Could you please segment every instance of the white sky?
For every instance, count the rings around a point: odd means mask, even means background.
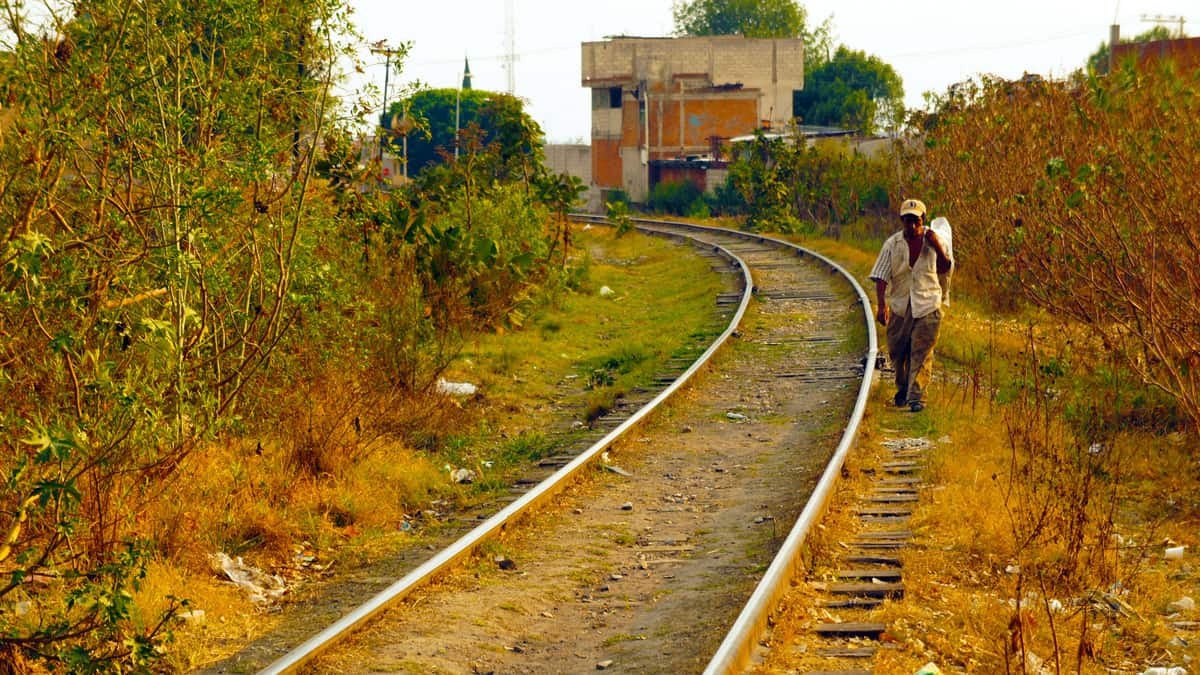
[[[978,0],[910,0],[901,3],[876,0],[809,0],[801,2],[814,25],[832,14],[836,42],[875,55],[892,65],[903,79],[908,107],[923,107],[923,92],[943,92],[949,85],[983,72],[1016,79],[1026,71],[1058,78],[1083,65],[1089,55],[1108,38],[1111,23],[1120,24],[1122,36],[1131,37],[1155,26],[1142,16],[1185,16],[1185,32],[1193,35],[1200,20],[1200,5],[1193,0],[1012,0],[986,3]],[[545,130],[549,142],[587,142],[590,135],[590,97],[580,85],[580,44],[612,35],[667,36],[673,29],[671,0],[511,0],[514,10],[515,94],[527,101],[527,109]],[[360,32],[368,41],[387,40],[392,46],[408,40],[414,44],[398,84],[416,79],[432,87],[456,87],[460,83],[464,57],[469,58],[475,88],[507,92],[505,0],[438,0],[420,3],[401,0],[351,0]],[[382,91],[384,66],[381,58],[371,57],[363,77]],[[393,77],[388,94],[394,101],[397,83]]]

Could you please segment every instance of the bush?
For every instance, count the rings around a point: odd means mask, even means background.
[[[659,183],[653,187],[647,199],[647,205],[654,213],[663,213],[679,216],[686,216],[693,212],[698,206],[704,206],[703,192],[690,181],[671,181]]]
[[[1135,376],[1175,397],[1194,427],[1200,427],[1200,325],[1194,319],[1194,298],[1200,295],[1200,278],[1193,272],[1196,248],[1195,205],[1200,199],[1200,185],[1194,178],[1200,159],[1200,146],[1190,140],[1200,137],[1200,100],[1196,95],[1200,73],[1178,74],[1168,65],[1150,65],[1080,82],[984,80],[969,87],[959,86],[941,101],[921,156],[912,162],[918,185],[937,204],[971,226],[957,228],[955,245],[965,285],[1002,307],[1025,302],[1089,327],[1105,350],[1116,355]]]

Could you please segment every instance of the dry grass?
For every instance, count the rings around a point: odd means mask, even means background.
[[[878,673],[912,673],[931,660],[947,672],[1009,673],[1062,672],[1141,672],[1149,666],[1183,666],[1190,671],[1200,662],[1200,612],[1171,607],[1183,597],[1200,598],[1200,472],[1193,434],[1177,428],[1155,397],[1113,376],[1086,331],[1039,316],[1000,320],[983,314],[959,297],[949,312],[941,339],[930,410],[917,417],[890,407],[891,383],[876,386],[858,449],[847,464],[848,481],[810,542],[809,580],[797,586],[777,619],[772,654],[760,672],[795,672],[806,668],[863,667],[850,661],[832,665],[811,656],[820,645],[810,630],[814,623],[845,620],[879,621],[889,625],[884,647],[869,666]],[[907,597],[862,616],[819,609],[816,587],[834,568],[839,546],[862,526],[850,512],[862,468],[878,460],[881,438],[922,436],[938,442],[929,456],[925,474],[930,483],[910,524],[916,539],[903,555]],[[864,276],[875,254],[832,242],[806,242]],[[1183,560],[1165,560],[1166,545],[1186,545]]]
[[[524,332],[476,335],[445,374],[447,380],[478,384],[480,395],[455,399],[378,391],[362,380],[373,377],[344,362],[338,369],[310,367],[271,403],[274,419],[252,421],[240,437],[223,439],[187,456],[176,472],[182,478],[159,487],[162,496],[138,518],[137,534],[156,543],[158,555],[138,596],[138,610],[148,623],[168,606],[168,596],[187,598],[186,617],[173,623],[175,639],[164,664],[172,670],[189,671],[230,655],[275,624],[275,615],[256,606],[218,571],[209,557],[220,551],[294,584],[423,544],[423,532],[438,525],[421,517],[432,509],[444,514],[490,499],[492,490],[506,491],[512,477],[551,446],[544,429],[553,419],[581,417],[591,393],[582,387],[590,363],[615,360],[631,366],[615,370],[613,392],[649,380],[657,364],[710,328],[712,299],[720,284],[703,259],[680,255],[677,247],[661,240],[634,236],[615,239],[607,228],[575,233],[581,256],[591,256],[589,277],[578,293],[564,293],[528,319]],[[470,485],[451,483],[444,466],[476,469],[480,478]],[[602,284],[615,288],[617,295],[603,299],[597,292]]]

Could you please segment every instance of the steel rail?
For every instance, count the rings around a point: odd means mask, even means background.
[[[819,521],[824,512],[833,488],[840,476],[846,457],[854,443],[870,394],[878,350],[877,333],[869,299],[865,291],[849,272],[829,258],[790,242],[757,235],[747,236],[765,244],[769,241],[793,249],[801,256],[815,258],[845,278],[857,294],[868,335],[868,350],[865,356],[863,376],[854,408],[838,445],[814,490],[785,541],[715,654],[704,671],[704,675],[721,675],[745,671],[752,652],[766,631],[768,616],[800,570],[800,550],[809,532]],[[700,229],[730,234],[731,230],[689,224],[687,229]]]
[[[868,350],[864,358],[863,376],[853,411],[839,443],[805,506],[767,570],[704,671],[704,675],[720,675],[744,671],[755,647],[766,632],[768,616],[800,570],[800,551],[808,534],[821,518],[848,454],[855,441],[870,393],[878,354],[878,339],[869,299],[864,289],[848,271],[826,256],[784,240],[722,228],[681,222],[646,219],[632,219],[643,226],[664,226],[736,237],[792,249],[800,256],[816,259],[846,279],[857,295],[868,336]]]
[[[723,247],[682,235],[677,235],[717,251],[741,270],[743,290],[738,308],[725,330],[678,378],[621,424],[546,479],[412,571],[341,618],[261,670],[262,674],[292,673],[309,663],[329,647],[407,596],[413,591],[474,552],[484,541],[494,536],[526,511],[546,501],[564,489],[573,477],[677,391],[701,369],[736,331],[746,311],[753,293],[753,282],[748,268],[737,256]],[[650,230],[650,234],[666,234],[659,230]]]

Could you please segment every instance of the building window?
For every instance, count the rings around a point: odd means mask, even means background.
[[[609,108],[622,108],[623,91],[622,87],[609,87]]]

